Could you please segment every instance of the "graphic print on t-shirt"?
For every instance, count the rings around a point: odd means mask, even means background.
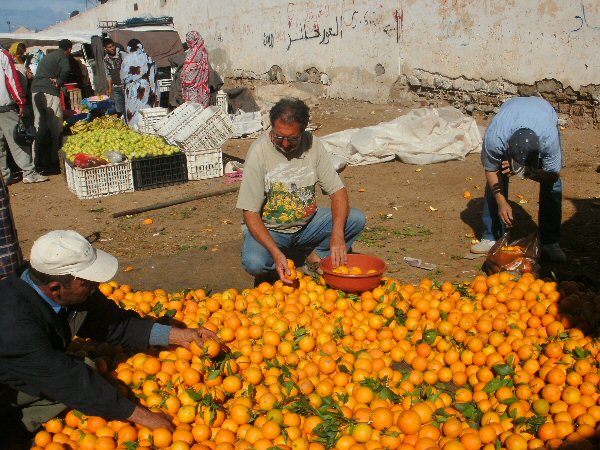
[[[270,223],[283,224],[305,223],[307,219],[316,213],[317,208],[315,194],[316,175],[311,167],[291,167],[286,164],[281,164],[265,175],[266,202],[263,208],[263,220]]]

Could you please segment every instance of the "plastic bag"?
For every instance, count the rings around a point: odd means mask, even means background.
[[[89,168],[107,165],[108,161],[105,159],[86,154],[80,153],[75,155],[74,160],[74,165],[79,168]]]
[[[125,160],[125,156],[121,153],[116,151],[107,151],[106,155],[111,164],[112,163],[119,163]]]
[[[519,276],[524,273],[534,273],[538,271],[538,262],[540,255],[540,241],[538,231],[516,241],[510,241],[510,233],[506,232],[495,244],[488,253],[487,258],[481,269],[489,275],[502,271],[507,271]]]
[[[30,144],[34,141],[36,133],[35,129],[32,125],[28,126],[24,123],[23,119],[19,118],[18,122],[15,126],[13,133],[13,137],[16,143],[22,145],[26,145]]]

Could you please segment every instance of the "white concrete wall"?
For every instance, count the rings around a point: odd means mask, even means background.
[[[600,58],[596,55],[600,44],[600,2],[590,0],[332,0],[111,0],[107,3],[57,26],[75,29],[95,28],[98,20],[120,20],[145,14],[173,16],[176,28],[183,37],[188,30],[196,29],[205,37],[211,61],[224,77],[239,75],[261,77],[274,65],[280,66],[288,81],[296,81],[296,74],[312,67],[328,75],[331,82],[326,95],[380,101],[388,100],[390,87],[402,75],[410,75],[415,71],[425,71],[447,77],[529,84],[545,79],[555,79],[577,91],[581,86],[600,83]]]

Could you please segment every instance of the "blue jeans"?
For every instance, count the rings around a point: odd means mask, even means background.
[[[559,243],[560,239],[560,229],[562,217],[562,181],[560,177],[555,183],[540,183],[539,200],[539,209],[538,220],[541,244],[544,245],[548,244]],[[486,183],[483,211],[482,219],[483,223],[483,229],[482,240],[485,239],[495,241],[499,239],[505,231],[505,226],[498,214],[498,206],[494,196],[488,185]],[[502,175],[503,196],[508,199],[508,177]]]
[[[111,97],[114,102],[116,111],[119,116],[123,115],[125,108],[125,97],[124,90],[122,86],[113,86],[112,94]]]
[[[304,257],[314,250],[317,255],[322,258],[330,255],[330,238],[333,224],[331,208],[319,208],[310,222],[302,229],[295,233],[285,233],[269,230],[276,244],[287,256],[295,250],[301,250]],[[244,241],[242,252],[242,265],[247,272],[255,277],[275,271],[274,261],[270,252],[254,238],[248,229],[243,227]],[[345,238],[347,249],[349,250],[364,228],[366,223],[365,215],[359,210],[351,207],[345,227]]]

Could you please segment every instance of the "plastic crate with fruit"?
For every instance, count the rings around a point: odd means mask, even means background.
[[[184,183],[188,181],[188,175],[186,159],[186,155],[182,153],[178,153],[168,156],[149,157],[131,160],[131,168],[133,175],[133,184],[135,190],[144,190]]]
[[[210,106],[199,113],[194,115],[174,136],[174,140],[180,148],[186,152],[198,151],[212,149],[221,147],[233,134],[233,125],[229,115],[220,108],[215,106]]]
[[[220,148],[205,150],[190,152],[184,152],[187,160],[188,180],[200,180],[224,176],[223,175],[223,156]]]
[[[79,168],[74,166],[72,162],[67,159],[63,152],[60,159],[63,161],[64,172],[68,187],[80,199],[90,199],[134,191],[134,184],[132,172],[132,165],[131,161],[125,161],[120,163],[110,164],[103,166],[87,168]]]

